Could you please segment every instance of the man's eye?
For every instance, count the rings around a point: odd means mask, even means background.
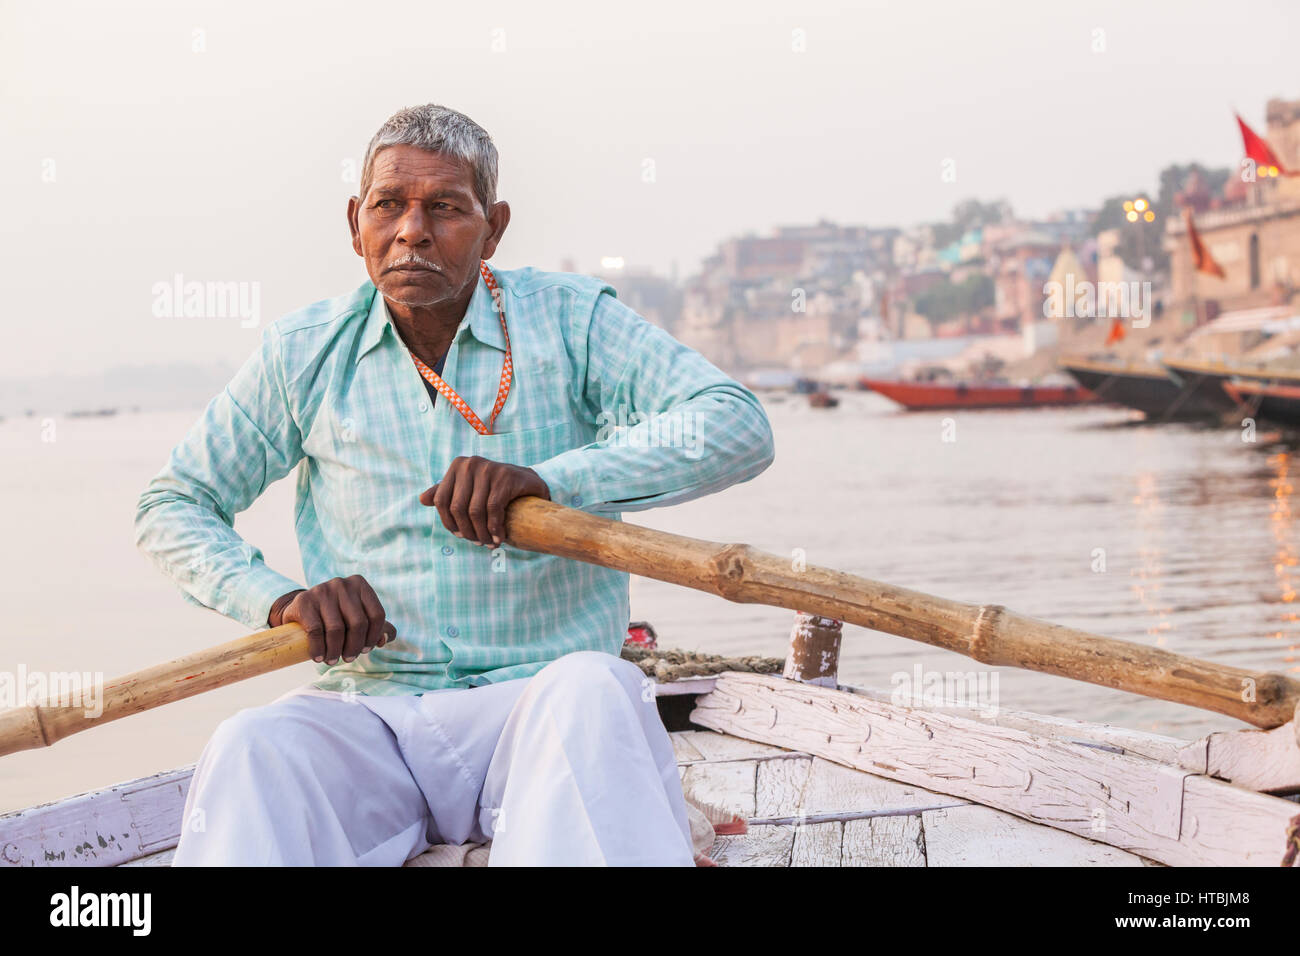
[[[392,208],[395,204],[395,200],[389,199],[382,199],[376,203],[374,208]]]

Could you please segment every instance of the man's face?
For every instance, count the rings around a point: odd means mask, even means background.
[[[474,191],[472,167],[459,160],[405,144],[384,149],[374,157],[372,183],[364,196],[350,198],[348,212],[354,250],[365,259],[369,277],[388,301],[414,307],[426,307],[457,300],[476,283],[480,259],[491,258],[509,219],[508,205],[499,201],[486,214]]]

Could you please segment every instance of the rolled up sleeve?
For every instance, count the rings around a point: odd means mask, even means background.
[[[755,395],[691,349],[647,321],[606,291],[598,295],[585,336],[586,375],[583,390],[584,404],[597,431],[596,440],[532,466],[548,485],[553,501],[597,512],[635,511],[687,501],[748,480],[762,472],[774,459],[774,441],[768,418]]]
[[[264,331],[261,344],[222,393],[213,399],[139,498],[134,525],[136,545],[179,587],[186,601],[213,609],[254,629],[267,627],[267,616],[276,597],[303,586],[267,566],[260,551],[234,532],[234,516],[247,508],[273,482],[285,476],[302,458],[301,438],[285,397],[278,331],[272,325]]]

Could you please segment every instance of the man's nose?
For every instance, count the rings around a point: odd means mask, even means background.
[[[399,243],[410,246],[420,246],[432,242],[432,223],[430,218],[422,207],[416,206],[405,211],[399,222],[396,239]]]

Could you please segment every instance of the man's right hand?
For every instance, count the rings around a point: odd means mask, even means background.
[[[386,620],[385,612],[370,584],[358,574],[345,578],[335,578],[311,588],[287,593],[275,602],[267,619],[271,627],[293,622],[300,623],[309,635],[310,656],[317,662],[337,663],[340,658],[351,663],[358,655],[397,639],[395,626]]]

